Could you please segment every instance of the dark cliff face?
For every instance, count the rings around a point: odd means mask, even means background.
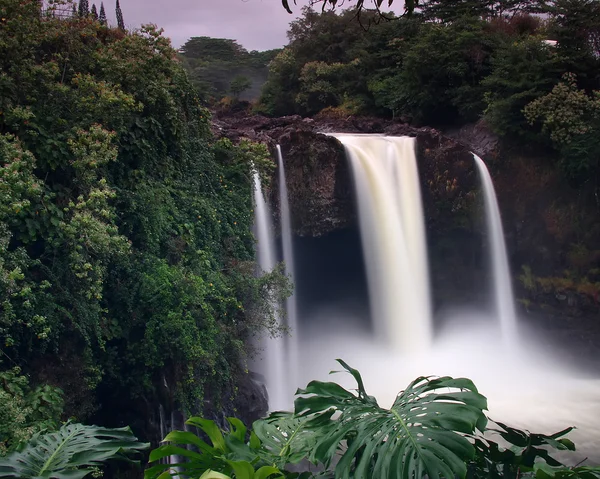
[[[414,128],[407,125],[379,119],[361,118],[311,120],[296,116],[271,119],[258,116],[216,119],[214,131],[217,136],[225,136],[233,140],[246,138],[267,143],[274,152],[277,143],[281,146],[286,172],[293,231],[296,235],[317,237],[351,226],[356,226],[356,211],[351,170],[342,145],[327,133],[374,133],[395,136],[412,136],[417,138],[418,159],[423,179],[422,191],[428,212],[427,219],[429,226],[451,224],[453,216],[470,215],[468,210],[475,197],[477,178],[473,165],[472,156],[467,147],[431,128]],[[269,195],[278,215],[278,177],[275,173]]]

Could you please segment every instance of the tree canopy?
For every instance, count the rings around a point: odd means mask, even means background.
[[[271,115],[334,113],[342,115],[363,114],[399,117],[414,123],[453,128],[483,118],[500,135],[552,149],[566,176],[576,183],[596,176],[598,147],[592,139],[598,134],[596,106],[600,82],[600,3],[595,0],[420,0],[409,15],[386,14],[390,22],[376,22],[382,13],[378,8],[394,3],[377,1],[368,8],[368,2],[346,3],[348,10],[337,10],[339,2],[327,0],[321,3],[325,10],[304,9],[301,17],[291,23],[288,35],[291,43],[270,63],[269,74],[258,109]],[[552,113],[559,102],[561,115],[569,120],[569,125],[556,126]],[[557,141],[557,130],[567,128],[572,134],[567,141]],[[357,9],[362,11],[362,23],[356,20]]]

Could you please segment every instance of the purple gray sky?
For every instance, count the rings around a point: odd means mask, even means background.
[[[307,5],[310,0],[297,0],[297,5],[293,6],[293,0],[288,0],[295,15],[288,14],[283,8],[280,0],[119,0],[127,28],[134,29],[145,23],[153,23],[165,29],[164,35],[170,37],[174,47],[179,47],[192,36],[206,36],[235,39],[248,50],[264,50],[281,47],[287,43],[286,33],[290,21],[300,14],[302,6]],[[116,0],[103,0],[109,21],[114,23],[114,7]],[[398,11],[402,4],[401,0],[395,0],[395,10]],[[90,4],[97,3],[98,9],[100,0],[90,0]],[[346,0],[347,5],[354,3]]]

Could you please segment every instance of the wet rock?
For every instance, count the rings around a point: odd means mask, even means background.
[[[342,145],[327,133],[347,133],[384,134],[392,136],[411,136],[417,138],[418,159],[424,181],[422,189],[429,213],[427,218],[432,228],[436,223],[447,224],[456,215],[466,214],[477,181],[469,148],[459,142],[443,135],[433,128],[416,128],[404,123],[376,118],[361,117],[308,119],[297,116],[290,116],[277,118],[232,116],[215,118],[214,134],[219,137],[226,137],[234,141],[245,138],[266,143],[274,150],[277,144],[281,145],[286,171],[293,232],[301,236],[320,236],[356,224],[356,212],[350,166],[347,161]],[[278,182],[276,174],[272,183],[273,187],[269,194],[277,217],[278,213]]]

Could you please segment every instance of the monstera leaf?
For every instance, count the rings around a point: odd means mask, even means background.
[[[128,456],[147,448],[148,444],[139,442],[129,428],[111,429],[74,423],[65,425],[58,431],[35,436],[19,451],[14,452],[5,457],[0,459],[0,478],[17,478],[24,479],[35,478],[78,479],[83,478],[104,462],[110,459],[121,459],[130,460]]]
[[[335,478],[419,479],[426,476],[431,479],[465,477],[467,469],[466,463],[474,457],[476,450],[467,436],[485,429],[487,419],[483,412],[487,407],[486,398],[478,393],[476,387],[470,380],[445,377],[433,379],[422,377],[412,382],[407,389],[398,395],[391,409],[385,409],[379,406],[374,398],[367,395],[359,372],[342,361],[337,360],[358,382],[357,395],[334,383],[313,381],[303,390],[297,391],[301,396],[295,400],[295,415],[308,420],[304,427],[313,428],[317,437],[310,458],[329,466],[335,456],[341,456],[335,468]],[[326,427],[322,421],[324,417],[329,418]],[[330,419],[333,412],[340,415],[334,419]]]
[[[334,410],[329,414],[323,414],[313,420],[310,428],[306,427],[309,419],[301,417],[296,417],[293,413],[283,412],[272,413],[268,418],[255,421],[253,425],[253,431],[261,444],[259,452],[264,460],[272,462],[282,469],[287,464],[296,464],[309,456],[316,443],[316,434],[319,424],[326,427],[329,423]]]

